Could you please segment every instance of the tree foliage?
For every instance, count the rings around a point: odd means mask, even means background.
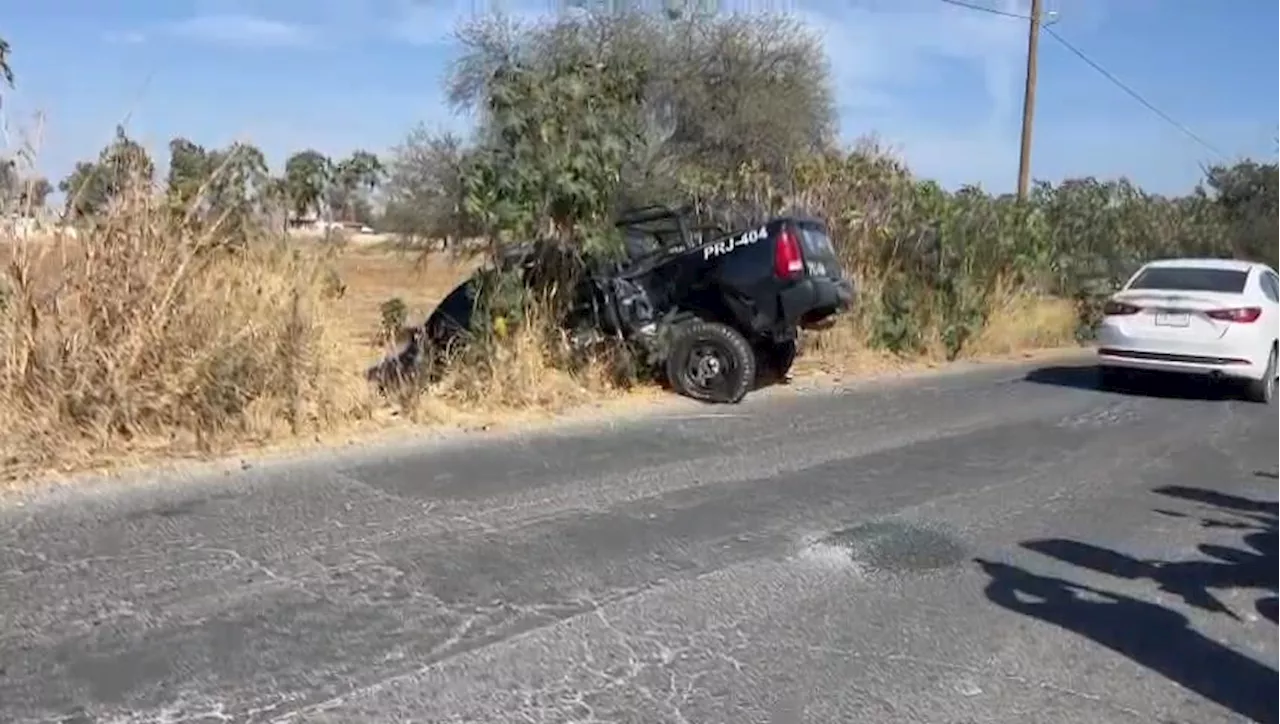
[[[189,139],[178,136],[168,143],[169,161],[163,192],[175,219],[202,225],[208,232],[245,238],[273,225],[278,230],[286,218],[320,217],[331,211],[343,216],[346,221],[374,222],[371,194],[381,186],[387,170],[373,152],[359,150],[337,164],[313,148],[299,152],[286,159],[281,176],[273,176],[263,152],[251,144],[236,142],[224,148],[209,149]],[[115,139],[92,161],[81,161],[58,186],[67,196],[67,209],[74,218],[93,217],[106,211],[113,200],[130,187],[150,186],[155,168],[143,147],[118,128]]]
[[[387,198],[383,222],[385,230],[412,238],[439,239],[447,243],[455,238],[476,236],[479,232],[473,220],[464,210],[463,170],[470,162],[471,152],[460,137],[453,134],[433,134],[420,125],[411,131],[406,140],[391,151],[385,188]]]
[[[16,213],[24,215],[38,211],[44,207],[48,197],[53,189],[48,180],[42,177],[25,174],[20,170],[18,162],[14,159],[0,160],[0,214]]]
[[[330,188],[329,206],[339,212],[343,221],[366,223],[372,222],[373,215],[369,197],[381,184],[386,174],[386,170],[381,161],[375,154],[364,150],[356,150],[347,158],[340,161],[333,166],[333,182]]]
[[[286,161],[284,172],[284,186],[289,200],[291,212],[298,217],[304,217],[311,213],[320,213],[322,203],[326,198],[333,179],[333,165],[328,157],[316,150],[308,149],[295,154]]]
[[[59,190],[65,194],[68,213],[75,217],[89,216],[104,212],[113,198],[131,188],[151,184],[154,176],[154,164],[147,151],[143,146],[128,136],[122,126],[117,126],[114,138],[100,153],[96,162],[78,162],[70,175],[59,184]]]

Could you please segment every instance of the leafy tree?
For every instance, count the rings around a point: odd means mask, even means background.
[[[172,202],[185,214],[191,211],[209,180],[213,170],[208,152],[205,148],[185,138],[175,138],[169,142],[170,158],[167,180],[167,191]]]
[[[693,165],[719,173],[730,173],[749,161],[782,179],[790,160],[827,148],[833,142],[836,117],[825,57],[819,40],[794,19],[774,16],[690,14],[676,21],[625,10],[569,16],[526,28],[500,18],[479,19],[463,26],[459,34],[465,49],[447,83],[450,100],[459,108],[480,112],[482,138],[491,133],[489,107],[501,69],[517,58],[527,70],[547,77],[584,64],[595,65],[614,76],[642,69],[634,99],[626,105],[624,126],[641,129],[643,144],[636,148],[623,169],[625,189],[633,196],[670,195],[681,166]]]
[[[1204,184],[1215,204],[1220,209],[1234,239],[1234,248],[1242,255],[1266,261],[1274,267],[1277,263],[1277,225],[1278,221],[1277,204],[1280,197],[1280,180],[1276,163],[1261,164],[1251,160],[1246,160],[1230,166],[1214,166],[1207,170]]]
[[[315,150],[308,149],[295,154],[288,159],[285,166],[284,179],[290,210],[296,217],[303,217],[312,212],[320,213],[322,203],[326,198],[333,176],[332,164],[328,157]]]
[[[420,125],[410,133],[406,140],[389,154],[388,177],[385,187],[387,202],[383,222],[389,231],[407,236],[443,240],[447,248],[455,238],[476,236],[479,232],[470,216],[464,212],[464,194],[463,173],[471,158],[470,152],[460,137],[450,133],[435,135]]]
[[[209,208],[210,214],[220,231],[242,238],[250,235],[264,205],[269,183],[269,172],[264,154],[255,146],[238,142],[225,149],[208,154],[208,165],[212,168],[208,188]]]
[[[87,161],[78,161],[72,171],[59,183],[58,188],[66,197],[66,212],[73,217],[89,216],[105,208],[110,198],[104,178],[96,163]]]
[[[18,203],[21,210],[34,210],[44,208],[53,189],[52,185],[45,177],[36,177],[23,180],[20,186]]]
[[[75,216],[93,215],[105,211],[112,200],[129,189],[150,185],[154,176],[154,165],[145,148],[129,137],[122,126],[117,126],[115,137],[100,153],[97,162],[78,162],[72,172],[59,185],[59,190],[66,194],[68,212]]]
[[[381,183],[386,173],[384,166],[375,154],[362,150],[357,150],[349,157],[337,163],[334,168],[330,200],[331,205],[341,209],[345,221],[367,221],[369,216],[369,196]]]
[[[0,159],[0,212],[8,208],[16,199],[21,183],[16,161],[12,159]]]
[[[516,59],[494,73],[487,105],[490,140],[479,149],[464,172],[465,209],[490,230],[534,234],[563,241],[591,242],[594,229],[611,210],[623,163],[640,138],[630,110],[640,102],[646,70],[645,66],[610,66],[580,58],[577,63],[548,68]]]

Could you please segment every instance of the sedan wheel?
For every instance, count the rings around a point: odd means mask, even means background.
[[[1277,349],[1273,346],[1270,353],[1266,370],[1261,379],[1249,381],[1246,392],[1246,397],[1251,401],[1263,404],[1272,404],[1275,398],[1277,387]]]

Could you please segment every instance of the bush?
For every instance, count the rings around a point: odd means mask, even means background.
[[[407,306],[403,300],[397,297],[384,302],[379,306],[380,316],[380,325],[379,336],[384,342],[391,343],[398,341],[407,321],[408,311]]]

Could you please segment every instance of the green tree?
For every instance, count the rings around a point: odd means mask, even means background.
[[[102,213],[113,200],[129,189],[150,186],[154,177],[154,164],[145,148],[128,136],[122,126],[117,126],[114,139],[100,153],[96,162],[78,162],[72,172],[59,184],[59,188],[67,197],[67,212],[76,217]]]
[[[58,188],[66,197],[66,212],[73,217],[82,217],[91,215],[104,208],[109,200],[109,196],[104,178],[96,163],[87,161],[78,161],[72,171],[59,183]]]
[[[315,150],[308,149],[295,154],[286,161],[284,177],[290,210],[296,217],[303,217],[312,212],[321,213],[321,207],[326,198],[333,176],[332,164],[328,157]]]
[[[16,200],[21,184],[21,180],[16,161],[12,159],[0,159],[0,212],[6,211]]]
[[[181,212],[188,214],[199,210],[191,208],[196,205],[204,188],[208,183],[213,170],[209,154],[205,148],[185,138],[175,138],[169,142],[170,159],[167,180],[167,190],[170,199]]]
[[[454,239],[475,236],[480,233],[464,210],[464,194],[463,173],[470,160],[470,151],[459,136],[449,133],[434,135],[419,125],[409,135],[403,143],[392,149],[388,162],[388,177],[385,185],[386,207],[383,222],[388,231],[414,238],[441,239],[448,248]]]
[[[634,150],[623,170],[625,190],[636,196],[671,194],[680,166],[693,165],[722,174],[733,172],[744,163],[754,162],[781,180],[792,160],[832,146],[837,115],[821,41],[795,19],[774,16],[690,14],[675,21],[625,10],[569,16],[526,28],[501,18],[484,18],[465,24],[458,32],[465,49],[448,80],[448,96],[457,108],[478,112],[484,138],[499,72],[516,58],[526,70],[547,77],[586,65],[599,66],[619,81],[619,69],[642,69],[642,76],[626,80],[640,85],[634,99],[627,104],[625,126],[642,129],[644,144]],[[619,107],[605,111],[618,116]]]
[[[47,202],[49,196],[53,190],[52,184],[45,177],[35,177],[24,179],[21,185],[18,202],[21,210],[25,211],[43,209]]]
[[[362,150],[358,150],[335,165],[330,199],[331,205],[341,209],[344,221],[367,221],[369,205],[369,196],[383,181],[386,171],[380,159],[373,153]],[[356,218],[363,215],[364,219]]]
[[[1233,238],[1234,248],[1240,255],[1264,261],[1275,267],[1277,263],[1277,229],[1278,221],[1277,204],[1280,197],[1280,179],[1276,163],[1262,164],[1249,159],[1230,166],[1214,166],[1207,170],[1204,185],[1216,207],[1220,210]]]
[[[237,141],[227,148],[208,154],[208,164],[211,170],[208,186],[209,212],[218,232],[242,239],[251,235],[266,206],[270,179],[269,172],[264,154],[255,146]]]
[[[630,65],[601,63],[590,57],[585,46],[577,47],[583,54],[556,64],[542,64],[539,57],[516,56],[497,68],[488,83],[486,139],[464,171],[465,209],[489,231],[536,235],[565,242],[592,243],[612,209],[625,161],[640,141],[640,130],[634,110],[641,103],[648,70],[644,56],[629,56]]]

